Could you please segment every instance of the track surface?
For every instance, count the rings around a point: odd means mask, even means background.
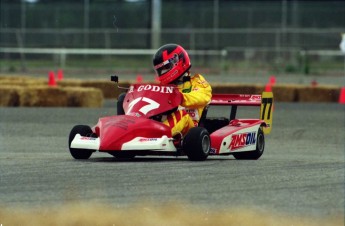
[[[344,170],[345,126],[344,106],[336,104],[301,104],[279,103],[275,104],[273,131],[266,138],[266,148],[263,157],[256,161],[239,161],[230,156],[212,157],[203,162],[190,162],[184,157],[139,157],[132,160],[121,161],[106,154],[96,153],[87,161],[74,161],[68,152],[67,139],[70,129],[77,124],[95,125],[99,116],[111,115],[116,111],[114,102],[107,101],[104,108],[98,109],[63,108],[0,108],[0,206],[40,207],[63,204],[69,201],[93,201],[110,204],[117,207],[122,207],[144,201],[158,204],[173,201],[196,205],[214,210],[228,208],[241,207],[299,216],[310,216],[321,217],[337,214],[344,215]],[[239,108],[238,118],[254,117],[258,114],[257,109],[249,107],[244,109]],[[225,108],[210,108],[209,115],[227,115],[229,110]]]

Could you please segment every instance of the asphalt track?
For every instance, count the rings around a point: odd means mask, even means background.
[[[70,129],[77,124],[95,125],[99,116],[112,115],[116,110],[114,101],[106,101],[104,108],[96,109],[72,108],[0,108],[0,206],[38,207],[59,206],[70,201],[86,201],[106,203],[116,207],[123,207],[140,202],[148,202],[156,204],[171,202],[179,202],[194,206],[215,210],[219,209],[244,208],[298,216],[322,217],[334,215],[344,215],[344,174],[345,122],[344,105],[334,104],[312,104],[276,103],[274,111],[274,123],[272,133],[266,137],[266,147],[264,155],[258,161],[239,161],[230,156],[212,157],[203,162],[190,162],[184,157],[139,157],[132,160],[119,160],[107,154],[95,153],[88,161],[76,161],[70,156],[67,146],[67,139]],[[238,118],[255,117],[258,113],[254,107],[239,108]],[[209,115],[227,115],[229,110],[225,108],[210,108]]]

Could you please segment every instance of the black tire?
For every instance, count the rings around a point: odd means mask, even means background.
[[[264,151],[265,145],[265,140],[263,131],[261,127],[260,127],[258,131],[256,148],[255,151],[244,152],[234,153],[233,154],[234,157],[239,160],[255,160],[259,159],[262,155]]]
[[[127,93],[122,93],[118,96],[117,107],[117,115],[124,115],[125,113],[123,108],[123,104],[126,94]]]
[[[206,160],[209,154],[211,145],[210,142],[210,136],[208,132],[205,128],[199,127],[195,127],[189,130],[189,131],[183,140],[183,149],[184,151],[187,155],[189,160],[194,161],[201,161]]]
[[[71,143],[73,140],[76,134],[80,134],[82,136],[90,136],[95,137],[90,127],[85,125],[78,125],[74,126],[70,133],[69,138],[69,147],[70,153],[74,159],[89,159],[92,154],[93,151],[92,150],[84,149],[77,149],[71,148]]]

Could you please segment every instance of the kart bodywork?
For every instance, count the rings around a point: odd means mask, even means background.
[[[184,137],[180,136],[172,137],[170,128],[162,123],[162,117],[169,114],[177,109],[182,98],[177,88],[172,85],[144,84],[135,84],[130,86],[125,97],[123,106],[125,114],[100,118],[95,126],[77,125],[71,130],[69,138],[69,147],[71,155],[76,159],[87,159],[96,151],[108,153],[116,157],[122,157],[131,158],[137,155],[169,155],[174,156],[187,155],[190,160],[204,160],[210,155],[233,155],[237,159],[258,159],[263,153],[265,144],[264,135],[270,133],[272,126],[273,93],[265,91],[262,95],[248,94],[213,94],[210,104],[205,108],[198,126],[190,130]],[[237,106],[257,106],[261,109],[259,119],[236,119]],[[230,106],[231,110],[229,118],[208,118],[207,113],[213,105]],[[112,80],[117,82],[117,77],[112,76]]]

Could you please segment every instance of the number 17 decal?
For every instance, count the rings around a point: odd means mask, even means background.
[[[144,102],[148,104],[144,104],[139,110],[141,112],[145,115],[150,111],[155,109],[159,108],[160,104],[155,101],[151,99],[144,97],[140,97],[135,99],[129,104],[129,107],[128,112],[131,112],[133,108],[136,104],[140,102]]]
[[[260,119],[265,121],[267,126],[268,127],[264,127],[263,130],[265,134],[269,134],[271,131],[272,127],[273,109],[273,93],[271,92],[263,92],[262,95],[260,113]]]

